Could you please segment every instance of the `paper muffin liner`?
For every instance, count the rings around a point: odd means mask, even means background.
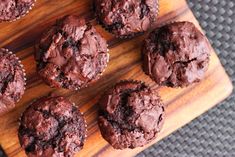
[[[125,39],[131,39],[137,36],[143,35],[146,32],[148,32],[149,28],[150,30],[153,24],[157,19],[159,14],[159,0],[157,0],[156,11],[156,16],[154,20],[150,26],[146,31],[138,32],[134,32],[130,34],[126,35],[118,35],[112,32],[109,28],[109,27],[104,24],[97,14],[95,5],[93,2],[93,9],[95,13],[95,17],[98,24],[102,26],[102,28],[103,28],[108,32],[114,35],[116,37],[114,38]]]
[[[27,81],[26,77],[26,73],[23,65],[21,61],[13,52],[8,49],[4,48],[0,48],[2,50],[14,57],[18,62],[18,63],[21,68],[23,75],[24,87],[23,91],[24,90],[25,93],[26,87],[26,79]],[[14,103],[18,103],[21,99],[24,94],[24,93],[20,96],[20,98]]]
[[[25,13],[19,16],[14,19],[12,19],[0,21],[0,23],[7,22],[14,22],[20,19],[25,16],[31,11],[35,4],[37,0],[34,0],[33,3]]]

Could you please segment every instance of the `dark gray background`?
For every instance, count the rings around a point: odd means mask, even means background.
[[[234,93],[226,100],[217,106],[177,131],[171,135],[148,149],[137,155],[137,157],[235,157],[235,91]],[[189,5],[205,31],[207,36],[212,44],[231,79],[235,86],[235,0],[188,0]]]

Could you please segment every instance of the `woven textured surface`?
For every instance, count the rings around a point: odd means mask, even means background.
[[[210,110],[187,125],[153,146],[137,155],[137,157],[209,157],[235,157],[235,91],[227,100],[226,100],[216,107]],[[187,0],[190,6],[206,33],[226,70],[235,85],[235,0]]]

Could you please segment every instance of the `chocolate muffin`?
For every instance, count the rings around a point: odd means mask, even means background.
[[[53,157],[51,156],[68,157],[73,156],[74,154],[83,148],[84,143],[86,135],[86,125],[83,117],[78,108],[74,106],[70,101],[63,97],[58,96],[56,97],[44,97],[32,103],[24,112],[22,116],[20,121],[20,125],[18,134],[21,145],[25,150],[27,155],[30,157],[38,156],[36,157]]]
[[[193,23],[187,22],[174,22],[161,27],[157,29],[150,33],[149,37],[145,40],[142,53],[143,53],[143,69],[147,75],[149,75],[156,83],[160,85],[164,85],[172,87],[185,87],[195,82],[199,82],[203,77],[208,68],[209,62],[210,50],[209,43],[206,37],[195,27]]]
[[[0,48],[0,115],[14,108],[16,103],[19,101],[24,93],[25,89],[25,73],[22,65],[16,55],[6,49]]]
[[[149,29],[154,21],[155,21],[158,13],[158,0],[103,0],[94,0],[95,12],[96,12],[97,20],[109,31],[114,34],[118,37],[130,37],[138,33],[143,32]]]
[[[18,19],[23,16],[26,15],[33,6],[36,0],[1,0],[0,3],[0,22],[5,21],[13,21],[17,19]]]
[[[123,81],[118,83],[112,88],[105,92],[99,102],[100,110],[98,121],[99,127],[103,138],[107,141],[116,149],[134,148],[146,145],[148,143],[154,140],[162,127],[165,115],[163,103],[157,93],[152,90],[147,86],[143,83],[136,81]]]
[[[36,51],[35,58],[37,62],[37,69],[39,74],[47,84],[48,84],[52,87],[61,87],[69,89],[74,89],[76,90],[86,86],[92,81],[98,79],[100,75],[105,69],[107,65],[109,59],[109,55],[107,51],[107,44],[104,38],[102,38],[95,28],[88,24],[86,24],[84,19],[80,19],[75,16],[67,16],[62,18],[45,33],[40,40],[38,50]]]

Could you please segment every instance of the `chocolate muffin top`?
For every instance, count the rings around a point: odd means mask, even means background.
[[[149,87],[142,83],[137,81],[124,81],[117,84],[106,92],[99,101],[100,111],[98,122],[102,136],[116,149],[133,148],[143,146],[148,143],[155,139],[163,124],[165,114],[164,113],[164,107],[162,102],[160,98],[157,93],[152,91]]]
[[[15,107],[15,103],[18,102],[24,93],[25,87],[25,82],[24,71],[21,64],[19,62],[18,58],[13,54],[6,49],[0,48],[0,115],[10,110]]]
[[[96,32],[95,28],[85,23],[85,19],[80,19],[75,16],[66,16],[60,20],[45,33],[42,37],[39,43],[39,47],[35,54],[35,58],[37,62],[37,69],[39,74],[43,79],[46,83],[53,87],[61,87],[69,89],[79,89],[86,86],[90,82],[99,78],[99,74],[103,72],[107,65],[109,58],[107,50],[107,44],[105,40]]]
[[[209,62],[210,50],[209,43],[205,36],[195,27],[193,23],[187,22],[174,22],[166,25],[153,31],[145,41],[143,48],[143,69],[157,84],[162,85],[166,85],[172,87],[184,87],[196,82],[200,81],[203,77],[208,68]]]
[[[130,36],[134,35],[134,34],[146,31],[156,19],[158,12],[158,0],[104,0],[94,0],[95,2],[95,9],[97,18],[102,25],[111,32],[115,34],[117,37]]]
[[[0,3],[0,22],[5,21],[11,21],[16,19],[24,15],[29,11],[33,4],[34,4],[35,0],[1,0]]]
[[[18,133],[20,142],[26,153],[30,157],[36,156],[39,157],[50,157],[54,156],[65,157],[70,157],[83,148],[85,138],[86,134],[85,122],[83,117],[80,112],[70,101],[63,97],[57,96],[59,97],[44,97],[38,100],[33,103],[26,109],[21,118],[20,123],[19,131]]]

